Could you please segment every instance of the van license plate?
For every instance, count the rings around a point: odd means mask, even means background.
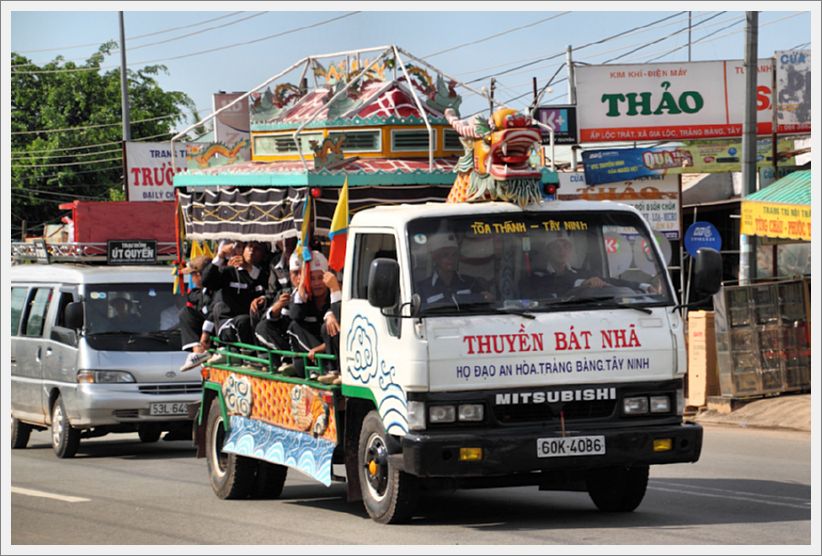
[[[541,438],[537,440],[537,456],[541,458],[550,457],[580,456],[589,455],[602,455],[606,453],[604,436],[599,435],[597,436],[584,436],[553,438]]]
[[[166,416],[187,415],[188,409],[188,402],[154,402],[150,404],[150,416]]]

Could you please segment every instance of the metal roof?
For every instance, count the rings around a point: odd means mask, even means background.
[[[810,205],[811,199],[811,170],[803,170],[793,172],[771,184],[763,189],[745,197],[744,201],[752,201],[766,203],[786,204],[795,205]]]

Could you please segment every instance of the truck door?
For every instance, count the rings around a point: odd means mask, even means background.
[[[12,354],[14,366],[13,373],[14,385],[12,389],[13,405],[17,414],[26,420],[45,423],[45,414],[43,410],[42,392],[43,387],[42,364],[46,348],[43,335],[53,292],[53,286],[39,286],[31,288],[22,315],[19,336],[15,338],[16,348]]]
[[[368,280],[371,263],[375,258],[390,258],[398,261],[396,238],[391,230],[357,231],[353,239],[353,254],[349,255],[344,282],[341,334],[341,352],[343,376],[343,391],[348,395],[372,400],[379,412],[386,430],[391,434],[404,434],[407,430],[406,394],[395,379],[398,368],[404,365],[403,329],[404,319],[382,315],[380,309],[368,303]],[[400,300],[404,298],[399,281],[396,285]]]

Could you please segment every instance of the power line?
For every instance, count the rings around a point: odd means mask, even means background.
[[[686,13],[682,11],[643,25],[594,41],[588,43],[574,49],[575,52],[594,45],[603,43],[636,31],[642,29],[644,29]],[[539,58],[512,68],[469,81],[467,84],[471,84],[477,82],[482,81],[491,77],[495,77],[545,61],[561,57],[565,55],[565,50],[558,53],[547,57]]]
[[[720,32],[730,28],[736,26],[745,21],[744,17],[730,24],[705,35],[698,39],[691,42],[691,46],[697,44],[707,38],[715,35]],[[685,44],[674,48],[662,54],[648,60],[646,60],[646,63],[655,61],[668,55],[688,47],[689,45]]]
[[[169,43],[200,34],[216,29],[222,29],[241,22],[267,14],[272,12],[259,12],[248,16],[226,23],[187,33],[182,35],[159,41],[138,45],[133,45],[128,47],[129,52],[140,49]],[[18,64],[10,66],[13,68],[36,65],[31,62],[26,64]],[[65,62],[83,62],[83,59],[75,59],[73,60],[68,60]],[[119,51],[119,48],[115,48],[111,51]]]
[[[115,122],[117,123],[101,124],[97,124],[86,126],[52,129],[46,129],[30,131],[23,131],[11,132],[11,135],[23,135],[43,133],[53,133],[69,131],[76,131],[95,128],[118,126],[122,125],[122,122]],[[159,120],[177,116],[175,113],[162,116],[132,121],[131,124]]]
[[[121,145],[123,141],[119,140],[118,141],[114,141],[96,144],[62,148],[33,150],[31,151],[24,150],[12,151],[12,159],[14,155],[31,154],[49,153],[79,150],[114,145]],[[173,132],[165,132],[163,133],[137,139],[133,139],[132,142],[137,142],[144,141],[155,138],[175,133]]]
[[[145,34],[127,37],[127,40],[133,40],[166,33],[182,29],[187,29],[240,14],[241,12],[232,12],[227,15],[223,15],[218,17],[205,20],[196,23],[170,28],[163,30]],[[59,47],[21,51],[17,51],[18,54],[58,51],[95,46],[99,46],[100,43],[87,43],[87,44]]]
[[[116,152],[121,152],[120,148],[113,149],[93,152],[86,153],[72,154],[55,154],[45,155],[45,158],[50,158],[54,156],[58,158],[72,157],[76,158],[94,156]],[[29,160],[33,158],[39,158],[36,156],[32,157],[20,156],[15,157],[13,155],[11,158],[12,161],[21,160]]]
[[[723,11],[701,20],[689,27],[683,28],[660,38],[640,46],[628,52],[602,62],[603,65],[620,59],[635,53],[640,50],[658,43],[673,37],[681,33],[686,31],[690,28],[694,28],[727,12]]]
[[[163,62],[176,60],[228,49],[252,44],[298,32],[323,25],[362,13],[361,11],[351,12],[332,18],[307,25],[251,40],[217,47],[172,57],[140,61],[129,64],[135,66],[159,62]],[[18,73],[22,74],[41,73],[62,73],[84,71],[92,71],[107,70],[119,67],[117,64],[110,66],[97,66],[78,68],[64,68],[49,70],[17,70],[10,72],[13,74]]]
[[[430,58],[448,52],[452,52],[461,48],[483,42],[524,29],[535,26],[548,21],[570,14],[572,12],[562,12],[522,26],[513,28],[485,37],[476,40],[438,51],[434,53],[422,56],[425,58]]]
[[[124,166],[121,165],[104,168],[100,168],[91,170],[81,171],[71,171],[71,176],[92,173],[100,173],[107,172],[113,170],[118,169],[122,171]],[[53,178],[57,178],[62,176],[62,174],[59,173],[42,176],[37,176],[37,180],[48,180]],[[22,167],[21,170],[26,168]]]
[[[13,168],[34,168],[57,167],[62,167],[84,165],[88,165],[118,160],[122,160],[122,156],[116,157],[105,159],[90,161],[86,161],[67,163],[41,164],[37,164],[29,165],[25,164],[21,165],[12,165]]]

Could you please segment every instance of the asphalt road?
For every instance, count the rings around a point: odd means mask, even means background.
[[[115,435],[84,441],[76,458],[60,461],[53,455],[46,432],[33,433],[27,450],[12,450],[11,544],[102,544],[106,545],[193,544],[271,545],[284,544],[519,545],[633,545],[658,544],[689,545],[756,545],[807,544],[811,543],[811,437],[806,433],[707,426],[702,456],[698,463],[652,467],[648,491],[642,505],[632,514],[609,515],[598,512],[586,493],[541,492],[535,487],[478,490],[428,494],[411,524],[385,527],[371,521],[360,504],[344,502],[344,485],[334,483],[329,489],[291,470],[281,500],[220,501],[209,488],[205,459],[195,459],[190,443],[162,441],[144,446],[135,435]]]

